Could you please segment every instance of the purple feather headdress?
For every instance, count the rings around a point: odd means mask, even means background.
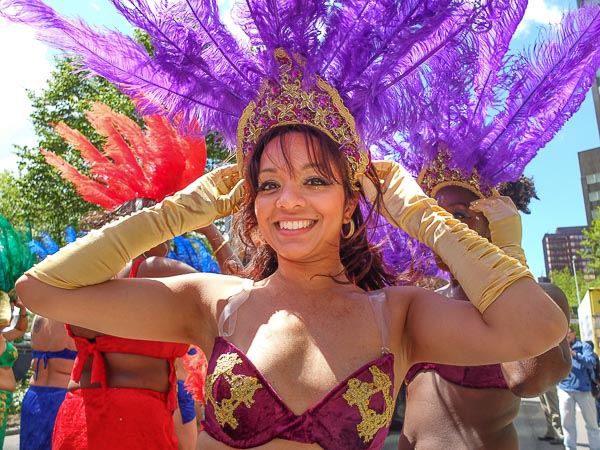
[[[541,32],[534,46],[520,53],[508,54],[505,48],[493,47],[492,33],[479,36],[482,41],[489,40],[489,53],[482,54],[474,68],[473,83],[447,82],[455,79],[451,73],[438,73],[439,83],[429,86],[428,98],[420,104],[427,106],[419,111],[420,122],[379,146],[380,156],[395,159],[407,167],[414,175],[419,174],[418,180],[425,191],[432,196],[443,186],[457,184],[469,189],[481,197],[492,195],[493,189],[501,183],[517,180],[526,166],[579,108],[592,84],[596,71],[600,65],[600,47],[597,40],[600,35],[600,7],[596,5],[568,12],[560,23]]]
[[[240,160],[260,135],[270,128],[286,123],[307,123],[331,135],[348,157],[351,176],[364,171],[369,163],[369,145],[415,122],[419,99],[426,98],[426,87],[448,66],[457,78],[469,76],[464,70],[478,57],[480,36],[494,31],[494,23],[504,23],[513,10],[524,9],[525,0],[480,0],[469,2],[458,0],[356,0],[339,3],[328,0],[239,0],[232,9],[235,22],[246,35],[242,40],[223,24],[216,0],[186,0],[152,3],[144,0],[110,1],[133,26],[147,32],[153,47],[152,55],[131,38],[113,30],[92,28],[82,21],[64,18],[38,0],[0,0],[0,16],[35,27],[39,37],[50,45],[82,57],[84,67],[118,85],[122,91],[134,99],[143,114],[165,114],[181,123],[200,123],[204,130],[220,131],[229,145],[237,144]],[[327,121],[322,121],[322,113],[326,113]]]

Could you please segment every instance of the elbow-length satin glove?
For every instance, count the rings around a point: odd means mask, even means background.
[[[383,206],[379,212],[393,225],[400,228],[432,249],[444,262],[462,286],[471,302],[483,313],[507,287],[517,280],[526,277],[533,278],[527,267],[508,255],[472,230],[438,205],[436,201],[425,194],[410,174],[397,163],[390,161],[372,161],[379,175],[383,196]],[[361,182],[364,194],[373,202],[377,192],[371,181],[364,176]]]
[[[50,256],[25,273],[49,285],[69,289],[95,284],[108,280],[132,259],[153,247],[183,233],[205,226],[217,219],[230,215],[237,207],[243,195],[243,184],[236,165],[228,165],[204,175],[179,192],[164,199],[161,203],[109,224],[98,230],[93,231]]]
[[[508,255],[518,260],[522,265],[527,266],[526,258],[522,246],[521,248],[522,231],[521,217],[513,201],[509,197],[503,196],[498,197],[492,197],[474,201],[471,205],[471,210],[482,212],[488,221],[492,243],[500,248]]]

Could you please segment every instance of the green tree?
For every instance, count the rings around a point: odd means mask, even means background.
[[[59,57],[55,60],[56,66],[48,82],[48,86],[39,93],[27,92],[34,108],[31,117],[39,143],[36,147],[17,146],[19,175],[13,179],[1,180],[0,190],[8,189],[0,198],[0,206],[6,209],[6,216],[11,218],[17,226],[31,225],[34,235],[43,230],[49,231],[57,240],[62,234],[62,230],[69,225],[76,227],[83,214],[98,207],[82,200],[71,184],[63,181],[58,171],[46,163],[38,149],[43,148],[58,154],[85,174],[88,168],[78,152],[63,141],[53,128],[53,124],[63,122],[81,132],[98,148],[102,147],[102,139],[95,131],[85,117],[93,102],[103,102],[116,111],[132,118],[142,125],[143,121],[136,115],[135,107],[127,96],[120,93],[116,87],[101,77],[91,77],[88,72],[78,71],[75,59]],[[211,132],[206,138],[207,146],[207,171],[228,157],[229,152],[218,135]]]
[[[584,250],[580,252],[581,256],[586,260],[588,266],[596,275],[600,275],[600,214],[598,218],[594,219],[588,229],[584,229],[583,233],[587,237],[582,243]],[[600,213],[600,207],[597,211]]]
[[[20,190],[18,184],[18,180],[15,174],[9,171],[4,171],[0,173],[0,214],[7,218],[12,225],[16,223],[23,224],[26,222],[26,216],[25,211],[21,205],[22,201]]]
[[[569,268],[567,267],[560,271],[554,271],[550,273],[550,278],[551,282],[561,288],[567,297],[570,306],[578,307],[578,301],[576,289],[575,280]],[[577,271],[577,283],[579,290],[580,301],[590,287],[600,287],[600,277],[592,280],[586,279],[581,271]]]
[[[88,73],[79,71],[73,58],[57,57],[55,61],[55,68],[46,88],[39,93],[27,92],[34,108],[31,117],[35,132],[39,139],[39,143],[36,147],[17,146],[19,175],[16,181],[21,198],[19,207],[23,212],[23,216],[17,218],[18,222],[25,221],[30,223],[34,231],[48,230],[53,236],[60,236],[63,229],[68,225],[76,226],[83,214],[95,207],[80,199],[72,185],[63,181],[59,173],[45,162],[38,148],[47,149],[59,155],[85,173],[86,168],[78,152],[65,143],[53,128],[53,124],[64,122],[83,133],[97,146],[101,146],[101,140],[84,116],[90,108],[92,102],[101,101],[120,113],[135,117],[135,108],[129,99],[118,91],[116,87],[100,77],[90,77]]]

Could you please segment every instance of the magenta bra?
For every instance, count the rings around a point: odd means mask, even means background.
[[[421,363],[412,366],[409,370],[405,378],[406,384],[409,384],[418,372],[425,370],[433,370],[446,380],[465,387],[485,389],[488,388],[495,388],[508,389],[500,364],[464,367],[465,366],[454,366],[442,364],[425,363]]]
[[[252,448],[276,439],[283,439],[303,443],[315,443],[326,449],[381,449],[388,434],[394,408],[393,392],[394,356],[390,353],[386,353],[361,367],[335,387],[319,402],[301,415],[294,414],[260,372],[241,350],[221,336],[217,336],[209,363],[205,387],[206,401],[204,427],[206,432],[216,440],[234,448]],[[384,294],[378,296],[379,302],[370,301],[373,308],[381,307],[381,297],[385,298]],[[245,299],[240,302],[233,301],[235,311]],[[225,314],[232,313],[231,309],[225,308]],[[220,323],[221,326],[229,317],[225,317]],[[376,313],[376,320],[381,316]]]

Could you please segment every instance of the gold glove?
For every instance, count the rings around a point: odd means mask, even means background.
[[[205,226],[217,219],[227,216],[235,211],[243,195],[243,184],[236,165],[228,165],[213,171],[201,177],[182,190],[170,197],[165,198],[161,203],[109,224],[98,230],[94,230],[33,267],[27,274],[49,285],[69,289],[95,284],[108,280],[131,260],[149,249],[185,232]]]
[[[488,220],[492,243],[496,245],[500,248],[508,255],[516,259],[525,266],[527,266],[526,258],[523,250],[521,246],[522,232],[521,217],[516,207],[510,197],[500,196],[473,201],[470,209],[483,213],[487,220]]]
[[[10,298],[8,294],[0,289],[0,329],[7,327],[11,324],[12,318],[12,312],[10,302]]]
[[[491,244],[439,206],[435,200],[425,195],[412,176],[397,163],[390,161],[372,161],[378,173],[383,194],[383,204],[380,212],[391,224],[404,230],[410,235],[431,248],[444,262],[461,285],[472,303],[483,313],[504,290],[515,281],[524,277],[534,278],[526,267],[513,258],[508,256],[496,246]],[[364,177],[361,181],[364,194],[372,201],[376,198],[376,190],[368,178]]]

